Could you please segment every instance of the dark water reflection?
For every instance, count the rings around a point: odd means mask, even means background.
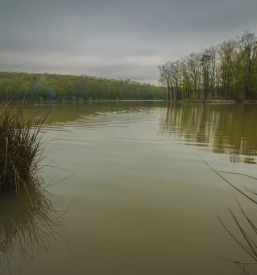
[[[145,113],[145,112],[152,113],[158,108],[163,108],[166,106],[161,102],[156,101],[144,102],[140,102],[120,101],[122,102],[88,103],[82,103],[64,104],[51,106],[51,112],[49,117],[49,121],[55,126],[58,125],[71,126],[75,125],[76,127],[93,126],[99,127],[102,125],[109,123],[114,123],[119,119],[114,115],[118,114],[122,114]],[[126,118],[123,117],[122,120],[124,123],[129,122]],[[43,105],[43,109],[49,109],[49,107]]]
[[[231,162],[238,163],[242,162],[250,164],[256,164],[257,160],[257,106],[240,104],[236,105],[192,104],[166,104],[162,102],[109,102],[105,103],[75,103],[71,105],[66,104],[53,106],[49,119],[52,123],[52,129],[61,130],[58,126],[71,127],[86,129],[100,129],[100,127],[108,127],[113,130],[116,127],[124,127],[133,123],[155,122],[159,122],[159,129],[156,129],[156,135],[152,132],[150,137],[152,141],[160,140],[184,146],[190,146],[201,152],[207,152],[224,155],[223,159]],[[142,126],[135,132],[126,132],[125,139],[133,138],[142,139],[144,129]]]
[[[56,211],[54,204],[55,202],[55,198],[39,186],[29,186],[26,191],[21,189],[18,194],[10,192],[1,196],[0,203],[0,272],[6,273],[17,274],[23,262],[32,261],[35,255],[40,251],[48,253],[51,246],[51,241],[57,238],[61,237],[59,230],[62,225],[60,217],[62,215]]]
[[[229,155],[229,162],[235,162],[256,163],[257,147],[257,105],[213,105],[209,104],[203,105],[168,104],[167,107],[166,115],[161,123],[161,133],[171,138],[177,138],[187,145],[206,147],[206,152],[210,152]]]

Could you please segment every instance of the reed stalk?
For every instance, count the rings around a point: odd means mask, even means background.
[[[44,150],[43,145],[43,137],[44,135],[41,130],[45,122],[46,116],[42,117],[37,115],[37,111],[31,112],[27,112],[25,104],[11,105],[7,102],[0,111],[0,194],[9,190],[15,191],[17,193],[20,188],[23,187],[27,188],[31,184],[36,184],[41,181],[37,181],[38,173],[38,165],[42,158],[42,154]]]

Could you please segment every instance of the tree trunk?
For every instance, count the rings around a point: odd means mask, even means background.
[[[172,100],[171,99],[171,95],[170,97],[171,91],[170,90],[170,86],[168,84],[168,101]]]
[[[174,87],[173,86],[171,87],[172,91],[172,101],[174,101],[174,97],[175,99],[174,94]]]

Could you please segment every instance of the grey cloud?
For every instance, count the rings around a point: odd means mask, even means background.
[[[222,40],[232,38],[246,29],[250,28],[253,33],[257,31],[257,20],[256,16],[257,6],[257,0],[218,0],[214,1],[198,0],[133,0],[127,1],[119,0],[46,0],[42,1],[28,0],[0,0],[0,70],[15,70],[35,72],[41,72],[46,71],[64,73],[84,74],[115,78],[127,78],[154,83],[158,75],[156,66],[170,59],[176,59],[204,47],[222,42]]]

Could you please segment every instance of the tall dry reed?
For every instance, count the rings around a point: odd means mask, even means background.
[[[27,185],[39,182],[37,179],[38,175],[38,163],[42,160],[43,146],[42,140],[43,136],[41,130],[47,116],[38,116],[36,111],[32,112],[27,112],[25,104],[13,105],[6,103],[0,111],[0,193],[10,190],[18,191],[21,186],[27,188]]]

